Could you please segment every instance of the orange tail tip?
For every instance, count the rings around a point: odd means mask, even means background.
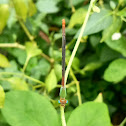
[[[65,19],[62,19],[62,25],[65,26]]]

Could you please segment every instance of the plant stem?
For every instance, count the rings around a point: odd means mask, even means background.
[[[80,87],[79,82],[74,74],[72,69],[70,69],[70,73],[72,77],[76,84],[77,89],[77,93],[79,105],[83,104],[82,103],[81,95],[80,91]]]
[[[72,52],[72,54],[69,61],[66,71],[65,76],[65,86],[67,81],[67,80],[70,69],[70,68],[72,64],[72,62],[74,58],[77,51],[78,47],[80,43],[81,38],[83,34],[88,20],[91,10],[91,9],[93,5],[94,0],[91,0],[90,3],[87,14],[81,29],[79,36],[77,40],[74,48]]]
[[[25,48],[26,47],[22,45],[17,43],[0,43],[0,47],[7,47],[12,48],[10,47],[15,48],[19,48],[24,50]]]
[[[31,42],[32,40],[33,42],[34,38],[30,33],[24,24],[24,22],[20,19],[18,18],[20,24],[28,37]]]
[[[54,59],[51,58],[47,55],[42,52],[41,55],[43,57],[51,63],[54,63]]]
[[[23,73],[24,73],[27,66],[30,59],[30,57],[27,57],[25,63],[23,67]]]
[[[45,83],[36,79],[24,74],[23,75],[24,77],[35,82],[41,84],[44,88],[45,84]],[[10,72],[0,72],[0,75],[15,75],[22,76],[22,73],[18,73]]]
[[[64,111],[64,107],[62,106],[60,106],[61,116],[61,118],[62,126],[66,126],[65,115]]]
[[[42,87],[45,87],[47,85],[45,83],[36,79],[24,74],[24,77],[37,83],[41,84]]]
[[[72,87],[71,86],[76,84],[75,80],[74,82],[73,80],[72,82],[66,85],[66,88]]]

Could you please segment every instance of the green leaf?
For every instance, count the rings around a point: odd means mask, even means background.
[[[105,70],[104,75],[104,79],[107,81],[112,82],[116,82],[116,83],[121,81],[122,80],[123,80],[126,75],[126,59],[117,59],[115,60],[109,64],[108,68]]]
[[[82,24],[85,18],[87,12],[88,11],[83,8],[79,8],[79,9],[75,11],[75,14],[74,12],[70,19],[70,21],[68,27],[68,28],[72,28],[77,24]]]
[[[3,68],[8,67],[10,66],[10,64],[7,58],[2,54],[0,54],[0,67],[5,67]]]
[[[119,51],[122,55],[126,57],[126,38],[124,37],[119,38],[121,39],[115,40],[109,39],[104,42],[111,48],[117,51],[118,53]]]
[[[46,62],[48,61],[44,59],[41,59],[37,64],[36,66],[32,68],[31,72],[32,76],[36,78],[36,79],[40,79],[41,76],[43,76],[47,75],[51,67],[49,63],[50,62]]]
[[[42,49],[41,51],[37,46],[35,42],[26,42],[25,44],[27,55],[27,57],[31,58],[38,55],[42,53]]]
[[[27,1],[24,0],[13,0],[13,2],[17,15],[24,20],[26,20],[27,15],[28,11],[28,8],[25,2]]]
[[[57,83],[57,79],[55,74],[54,69],[52,69],[48,76],[47,76],[45,81],[46,85],[46,87],[48,91],[49,92],[56,87]]]
[[[103,31],[102,38],[100,42],[102,42],[110,38],[111,38],[114,33],[119,31],[122,25],[122,22],[120,18],[116,17],[114,17],[113,22],[110,26]]]
[[[62,66],[60,64],[56,64],[54,65],[54,69],[57,79],[57,81],[61,80],[62,76]]]
[[[52,105],[45,97],[33,92],[27,91],[12,91],[6,94],[5,105],[3,109],[2,108],[2,113],[4,116],[6,120],[10,125],[15,126],[58,126],[58,116],[56,112],[56,111]]]
[[[97,61],[98,62],[93,62],[89,63],[85,66],[83,70],[86,71],[93,71],[101,67],[102,65],[102,63]]]
[[[72,66],[75,70],[79,70],[80,64],[80,60],[76,57],[75,56],[72,63]]]
[[[12,77],[7,80],[10,82],[12,89],[17,90],[29,90],[28,85],[23,79],[16,77]]]
[[[69,21],[69,18],[68,18],[64,16],[58,16],[54,17],[51,23],[58,25],[58,26],[62,26],[62,22],[61,24],[62,19],[65,19],[65,24],[67,25]]]
[[[108,111],[107,107],[104,103],[92,102],[88,102],[86,103],[85,103],[75,109],[71,114],[68,121],[67,126],[102,126],[104,123],[104,126],[110,126],[110,120]]]
[[[120,11],[117,13],[120,17],[121,16],[126,17],[126,7],[124,8]]]
[[[114,59],[119,58],[121,54],[117,52],[114,50],[113,50],[106,45],[102,48],[100,55],[100,60],[101,62],[105,62],[110,61]]]
[[[28,0],[28,6],[29,6],[28,10],[28,14],[29,16],[33,16],[37,11],[37,9],[33,1],[32,0]]]
[[[85,36],[99,32],[103,30],[112,24],[112,20],[111,11],[103,9],[99,12],[101,13],[93,13],[90,17],[87,23],[85,30],[83,34],[83,36]],[[79,35],[80,33],[80,29],[75,36],[76,39]]]
[[[40,12],[47,13],[55,13],[59,11],[59,7],[58,9],[57,5],[59,2],[59,0],[38,0],[36,4],[37,8]]]
[[[95,100],[94,101],[94,102],[98,102],[102,103],[103,101],[103,97],[102,93],[99,93]]]
[[[84,2],[84,0],[72,0],[70,1],[66,1],[68,6],[69,7],[73,6],[77,6],[79,4]],[[68,2],[69,2],[69,3],[68,4]]]
[[[116,7],[116,3],[112,0],[110,2],[110,7],[114,10]]]
[[[5,97],[5,93],[3,88],[0,84],[0,108],[3,108],[4,106]]]
[[[17,48],[13,48],[13,49],[8,50],[9,53],[13,55],[13,56],[17,58],[18,62],[22,65],[24,65],[26,58],[26,52],[27,51],[23,50]]]
[[[90,42],[92,46],[93,48],[94,46],[94,48],[98,46],[100,41],[101,37],[97,35],[91,35],[89,38]]]
[[[10,67],[5,68],[5,72],[19,72],[18,69],[18,65],[15,60],[11,60],[13,61],[10,61]]]
[[[121,123],[119,126],[125,126],[126,122],[126,117]]]
[[[9,11],[10,11],[10,15],[8,19],[7,24],[8,28],[12,28],[12,27],[16,22],[17,21],[15,9],[14,8],[10,8]]]
[[[0,34],[6,25],[9,15],[9,5],[7,4],[0,4]]]

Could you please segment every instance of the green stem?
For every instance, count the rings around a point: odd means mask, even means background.
[[[23,22],[19,17],[18,19],[20,24],[28,37],[31,42],[32,40],[33,42],[34,38],[30,33],[26,27]]]
[[[24,50],[25,48],[26,47],[22,45],[17,43],[0,43],[0,47],[1,47],[5,48],[3,47],[11,48],[19,48]]]
[[[80,91],[80,87],[79,82],[74,74],[72,69],[70,69],[70,73],[72,77],[76,84],[77,89],[77,93],[79,105],[83,104],[82,103],[81,95]]]
[[[72,62],[74,58],[77,51],[78,47],[80,43],[81,38],[83,34],[88,20],[91,10],[91,9],[93,5],[94,0],[91,0],[90,3],[87,14],[81,29],[79,36],[77,40],[74,48],[72,52],[72,54],[69,61],[66,71],[65,76],[65,86],[67,81],[67,80],[70,69],[70,68],[72,64]]]
[[[61,118],[62,126],[66,126],[65,115],[64,111],[64,107],[62,106],[60,106],[61,116]]]
[[[23,67],[23,73],[24,73],[27,66],[30,59],[30,57],[27,57],[25,63]]]
[[[51,63],[54,63],[54,59],[51,58],[47,55],[42,52],[41,55],[43,57]]]
[[[45,83],[36,79],[24,74],[23,75],[24,77],[32,81],[42,85],[44,87],[45,87]],[[0,72],[0,75],[13,75],[22,76],[22,73],[18,73],[10,72]]]
[[[75,81],[73,81],[65,86],[67,87],[65,88],[68,88],[76,84]]]

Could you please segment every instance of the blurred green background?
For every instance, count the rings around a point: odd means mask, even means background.
[[[0,84],[3,88],[5,92],[9,92],[11,90],[32,90],[41,94],[49,98],[54,107],[59,111],[59,104],[56,102],[59,98],[59,91],[62,74],[61,62],[62,58],[62,52],[61,48],[62,40],[62,19],[65,19],[66,23],[66,64],[68,64],[74,46],[87,12],[90,0],[0,0]],[[101,92],[103,96],[103,100],[108,106],[111,119],[113,125],[119,125],[126,116],[126,40],[126,0],[98,0],[91,12],[91,13],[78,49],[73,61],[70,74],[67,83],[69,85],[67,89],[67,98],[69,102],[65,109],[66,113],[66,119],[70,114],[78,105],[78,92],[76,83],[76,79],[80,86],[80,90],[83,103],[87,101],[93,101]],[[1,126],[6,125],[0,118]]]

